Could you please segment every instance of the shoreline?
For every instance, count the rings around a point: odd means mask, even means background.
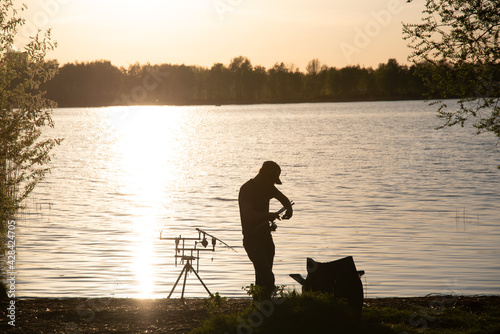
[[[168,298],[164,297],[156,298],[125,297],[95,297],[73,296],[60,296],[50,297],[28,296],[21,296],[13,298],[17,301],[24,300],[66,300],[70,299],[87,300],[111,299],[122,300],[147,300],[151,301],[158,300],[179,300],[181,299],[176,297]],[[500,297],[500,294],[490,294],[486,293],[480,294],[451,295],[438,293],[430,293],[423,296],[395,296],[373,297],[364,297],[364,300],[394,299],[412,299],[448,297],[465,298],[492,297]],[[225,297],[229,300],[251,300],[252,296],[246,296],[242,297],[238,296],[234,297],[224,296],[220,297]],[[210,298],[208,295],[203,297],[185,297],[184,300],[205,300]]]
[[[8,302],[3,301],[2,306],[0,330],[12,333],[101,333],[105,332],[130,333],[146,332],[157,333],[188,333],[201,325],[203,321],[215,312],[225,314],[236,313],[249,307],[252,303],[252,298],[228,298],[215,310],[211,308],[207,309],[209,298],[168,299],[164,298],[156,299],[121,298],[78,298],[72,297],[52,298],[36,297],[26,298],[15,298],[15,327],[6,323],[6,313]],[[445,307],[452,309],[466,307],[479,314],[489,305],[500,311],[500,295],[485,295],[465,296],[443,295],[430,295],[423,297],[402,297],[368,298],[364,299],[364,309],[381,309],[390,308],[399,310],[412,309],[420,310],[422,317],[428,316],[430,310],[435,310],[436,306]]]
[[[261,101],[245,102],[227,101],[219,103],[217,102],[209,103],[198,102],[200,103],[174,103],[168,104],[145,102],[145,103],[123,104],[93,104],[71,105],[59,104],[54,109],[70,109],[93,108],[109,108],[120,107],[153,106],[158,107],[162,106],[173,107],[195,107],[206,106],[213,107],[236,106],[284,105],[309,104],[350,103],[392,102],[404,102],[419,101],[427,104],[430,101],[436,100],[451,101],[458,101],[457,98],[436,99],[418,98],[396,99],[388,99],[348,99],[326,100],[281,101]]]

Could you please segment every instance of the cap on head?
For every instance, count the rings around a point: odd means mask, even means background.
[[[276,163],[272,161],[265,161],[262,166],[259,172],[259,174],[261,174],[267,177],[271,180],[276,184],[282,184],[282,183],[279,177],[281,173],[281,169],[279,165]]]

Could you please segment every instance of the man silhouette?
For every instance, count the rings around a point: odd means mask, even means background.
[[[257,176],[241,186],[238,198],[243,237],[243,244],[249,258],[253,263],[255,271],[255,285],[260,287],[263,291],[264,295],[270,297],[275,288],[275,279],[272,269],[275,252],[275,246],[271,234],[271,228],[270,223],[279,218],[279,214],[271,212],[269,212],[269,203],[272,198],[277,199],[287,209],[282,219],[290,219],[293,214],[292,204],[288,198],[274,186],[282,183],[280,179],[281,169],[278,164],[272,161],[266,161],[263,164]]]

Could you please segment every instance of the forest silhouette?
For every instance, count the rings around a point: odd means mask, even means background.
[[[164,64],[159,65],[139,64],[118,68],[106,60],[80,63],[68,63],[60,67],[56,76],[44,86],[48,97],[58,103],[59,107],[82,107],[128,105],[185,105],[275,103],[358,101],[420,99],[427,93],[423,80],[415,74],[418,65],[407,66],[401,65],[394,59],[389,59],[387,63],[380,64],[376,69],[357,66],[349,66],[342,68],[328,67],[322,64],[316,59],[311,60],[303,73],[292,65],[277,63],[272,67],[253,66],[248,58],[241,56],[232,59],[228,66],[218,62],[210,68],[196,66]]]

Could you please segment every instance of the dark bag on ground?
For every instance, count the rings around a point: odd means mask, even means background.
[[[349,316],[356,318],[360,318],[363,302],[363,289],[360,275],[364,274],[364,271],[357,272],[352,256],[349,256],[335,261],[325,263],[317,262],[310,258],[307,258],[307,270],[308,274],[305,280],[299,281],[303,286],[303,291],[318,291],[322,292],[333,293],[335,297],[344,298],[347,302]]]

